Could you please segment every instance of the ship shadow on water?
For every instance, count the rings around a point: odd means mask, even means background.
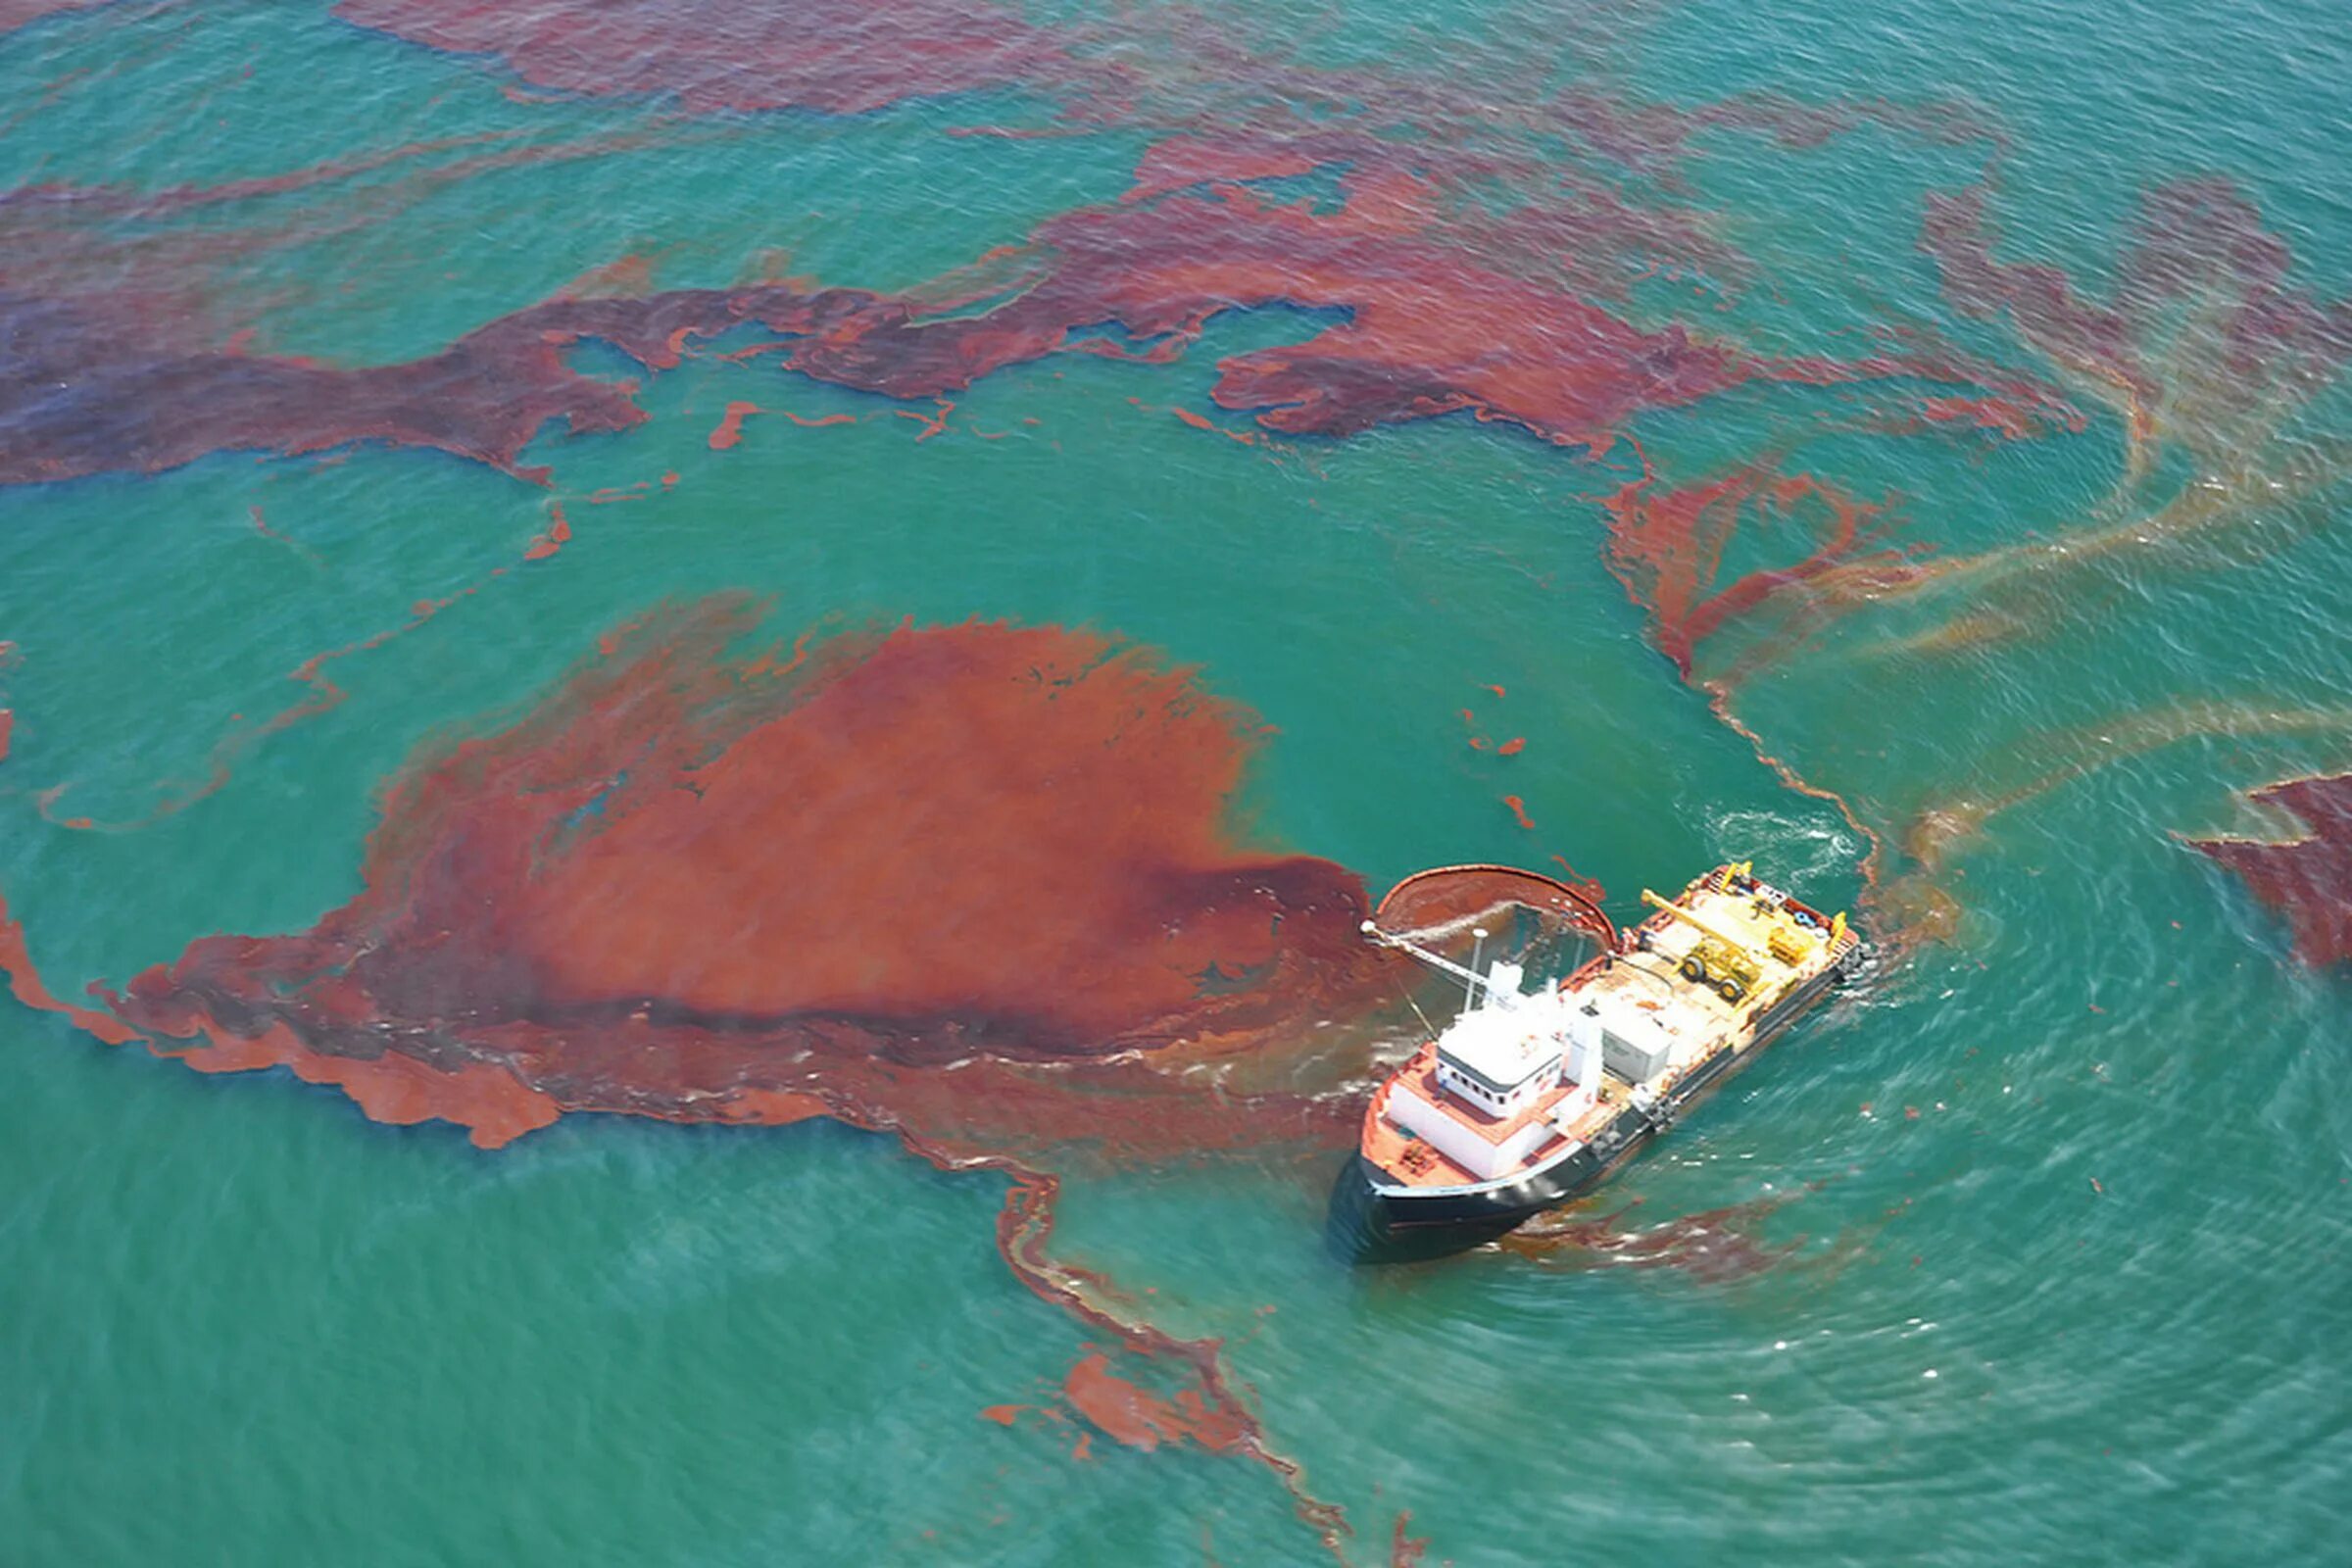
[[[1383,1229],[1353,1163],[1343,1169],[1332,1191],[1323,1240],[1329,1260],[1359,1271],[1443,1262],[1481,1253],[1500,1265],[1558,1274],[1622,1268],[1670,1269],[1701,1285],[1727,1285],[1791,1269],[1816,1278],[1833,1275],[1868,1253],[1880,1230],[1900,1212],[1900,1206],[1860,1227],[1843,1226],[1828,1239],[1800,1232],[1775,1239],[1763,1233],[1767,1222],[1782,1209],[1822,1190],[1820,1180],[1714,1209],[1666,1215],[1649,1224],[1640,1218],[1645,1200],[1633,1196],[1612,1203],[1602,1191],[1526,1218],[1485,1225]]]

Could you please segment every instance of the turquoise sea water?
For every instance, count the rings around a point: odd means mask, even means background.
[[[1801,146],[1722,124],[1631,195],[1692,208],[1750,273],[1701,298],[1671,277],[1634,284],[1620,312],[1783,355],[1862,353],[1873,328],[1911,326],[2068,394],[2084,425],[2029,439],[1888,432],[1849,390],[1754,384],[1631,422],[1642,453],[1679,480],[1764,461],[1889,505],[1897,539],[1983,564],[1776,642],[1777,621],[1729,628],[1699,659],[1740,725],[1888,843],[1878,919],[1895,928],[1933,887],[1957,917],[1783,1044],[1593,1203],[1630,1231],[1794,1194],[1751,1222],[1777,1258],[1741,1273],[1485,1252],[1425,1269],[1351,1272],[1320,1248],[1332,1157],[1287,1148],[1071,1181],[1054,1244],[1173,1335],[1214,1338],[1307,1492],[1348,1509],[1350,1560],[1382,1561],[1398,1509],[1438,1561],[2329,1563],[2352,1553],[2352,977],[2297,966],[2282,924],[2178,836],[2258,830],[2237,790],[2352,763],[2352,550],[2340,466],[2352,409],[2333,369],[2233,400],[2187,297],[2143,347],[2163,397],[2143,475],[2120,406],[2006,319],[1960,313],[1917,243],[1927,199],[1982,178],[1991,146],[1866,122]],[[211,932],[297,932],[353,896],[381,783],[441,726],[526,705],[614,625],[663,598],[749,587],[788,629],[832,616],[1090,624],[1163,650],[1274,726],[1243,805],[1258,837],[1388,881],[1432,862],[1570,859],[1616,898],[1745,857],[1824,906],[1861,899],[1867,839],[1832,801],[1791,791],[1665,657],[1606,560],[1603,497],[1636,470],[1458,416],[1250,447],[1191,427],[1226,356],[1304,339],[1327,318],[1279,308],[1224,315],[1174,364],[1058,355],[978,379],[936,440],[872,396],[705,354],[656,375],[591,345],[573,363],[641,384],[643,426],[531,444],[548,489],[441,453],[360,444],[319,459],[220,452],[176,468],[0,489],[0,700],[16,716],[0,773],[0,888],[53,990],[122,979]],[[729,1130],[577,1116],[492,1152],[446,1125],[389,1128],[283,1071],[206,1077],[0,1002],[0,1563],[1283,1563],[1324,1556],[1266,1467],[1183,1445],[1146,1452],[983,1407],[1047,1403],[1097,1332],[1029,1293],[991,1245],[1004,1177],[937,1172],[883,1138],[825,1124]],[[949,135],[952,127],[1054,124],[1049,86],[920,97],[868,114],[684,113],[658,98],[524,93],[496,58],[444,55],[298,7],[119,2],[0,33],[0,184],[195,188],[480,132],[577,155],[415,180],[458,154],[180,214],[74,225],[0,207],[0,284],[106,297],[134,324],[348,365],[414,358],[632,254],[662,287],[725,286],[786,252],[790,270],[850,287],[906,289],[1123,190],[1157,127],[1121,120],[1044,139]],[[1462,90],[1515,58],[1638,105],[1957,101],[1999,133],[1995,254],[2058,267],[2093,301],[2113,287],[2142,194],[2170,180],[2226,175],[2291,254],[2284,284],[2325,302],[2352,293],[2352,33],[2335,6],[1475,5],[1210,10],[1250,58]],[[340,706],[234,748],[226,785],[168,815],[227,736],[302,697],[285,672],[480,583],[420,626],[332,663]],[[1199,30],[1071,6],[1042,23],[1133,26],[1166,95],[1214,99],[1217,65],[1160,55]],[[814,428],[756,415],[731,451],[708,442],[731,400],[859,421]],[[575,532],[559,555],[502,574],[556,502]],[[1792,556],[1767,516],[1729,547],[1731,570]],[[1462,709],[1529,745],[1510,760],[1467,748]],[[1568,172],[1592,161],[1567,135],[1531,140]]]

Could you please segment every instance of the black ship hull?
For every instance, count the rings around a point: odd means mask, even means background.
[[[1793,991],[1759,1021],[1754,1041],[1739,1052],[1721,1052],[1649,1107],[1629,1105],[1590,1142],[1543,1166],[1504,1181],[1449,1188],[1414,1188],[1396,1183],[1359,1153],[1351,1155],[1333,1192],[1326,1237],[1337,1255],[1358,1263],[1404,1262],[1446,1255],[1494,1241],[1540,1213],[1572,1200],[1601,1182],[1762,1052],[1769,1043],[1852,969],[1851,958]]]

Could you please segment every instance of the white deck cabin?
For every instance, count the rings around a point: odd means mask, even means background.
[[[1410,1083],[1398,1082],[1391,1091],[1386,1113],[1397,1126],[1434,1146],[1442,1154],[1479,1179],[1492,1179],[1519,1165],[1592,1106],[1600,1083],[1602,1039],[1597,1023],[1570,999],[1548,985],[1523,994],[1523,969],[1517,964],[1497,961],[1479,981],[1476,1000],[1436,1040],[1436,1067],[1431,1079],[1442,1093],[1434,1102]]]

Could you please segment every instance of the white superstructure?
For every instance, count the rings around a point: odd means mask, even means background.
[[[1435,1042],[1434,1061],[1426,1078],[1398,1080],[1392,1088],[1386,1111],[1392,1121],[1482,1180],[1524,1164],[1538,1148],[1562,1135],[1560,1128],[1592,1107],[1602,1073],[1600,1030],[1572,997],[1549,985],[1523,993],[1523,967],[1498,961],[1482,976],[1396,938],[1381,938],[1469,982],[1471,1002]]]

